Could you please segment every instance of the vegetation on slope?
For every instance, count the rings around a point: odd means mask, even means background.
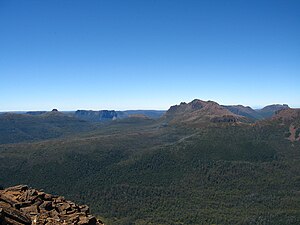
[[[33,115],[6,113],[0,115],[0,144],[15,143],[26,141],[30,141],[43,140],[52,138],[56,138],[76,133],[90,131],[94,129],[96,125],[58,112],[50,112],[39,115]]]
[[[6,144],[0,145],[0,185],[7,186],[23,183],[65,196],[73,200],[90,205],[94,213],[105,217],[106,224],[249,224],[300,224],[300,198],[299,193],[300,179],[300,141],[291,142],[286,136],[291,124],[299,129],[299,111],[290,109],[279,113],[272,119],[253,124],[233,123],[209,123],[197,128],[189,126],[163,124],[158,121],[135,117],[104,125],[92,131],[62,138],[28,143]]]
[[[25,183],[90,205],[93,213],[104,216],[106,224],[255,224],[300,224],[300,198],[299,194],[300,178],[300,147],[299,142],[292,143],[284,137],[289,125],[276,120],[265,121],[256,125],[242,124],[209,124],[200,128],[194,128],[162,125],[150,120],[125,120],[120,123],[116,122],[89,133],[71,137],[30,143],[0,145],[0,177],[1,185],[8,186],[20,183]]]

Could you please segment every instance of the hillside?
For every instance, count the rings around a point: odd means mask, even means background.
[[[224,104],[223,108],[224,107],[234,114],[246,117],[254,121],[259,120],[264,118],[259,112],[255,110],[248,106],[238,105],[233,105],[225,106]]]
[[[271,118],[274,120],[279,120],[288,122],[291,121],[298,121],[300,118],[300,109],[296,109],[286,108],[287,109],[282,109],[276,112],[274,116]]]
[[[115,121],[89,133],[83,133],[74,137],[55,139],[29,143],[11,144],[0,145],[0,185],[7,186],[24,183],[64,196],[73,201],[90,205],[94,214],[104,216],[104,223],[109,225],[142,224],[278,224],[300,224],[299,196],[300,158],[300,141],[291,141],[288,134],[291,125],[300,120],[297,113],[288,120],[276,119],[278,115],[287,114],[281,111],[275,117],[254,124],[240,123],[213,123],[215,126],[180,126],[170,123],[166,125],[164,121],[140,120],[137,124],[125,120]],[[177,119],[184,113],[205,108],[206,102],[202,105],[197,103],[171,107],[167,120]],[[217,108],[214,112],[228,113],[214,103],[207,103]],[[211,107],[205,109],[210,113]]]
[[[51,138],[56,138],[73,134],[90,131],[95,129],[95,125],[87,122],[64,114],[59,112],[49,112],[36,115],[24,114],[5,113],[0,115],[0,144],[12,143],[16,143],[26,141],[30,141],[43,140]]]
[[[289,128],[289,132],[286,132],[286,137],[292,142],[296,142],[300,141],[300,109],[296,109],[286,108],[288,109],[283,109],[277,112],[272,118],[272,120],[279,121],[284,124],[290,124]]]
[[[279,104],[272,104],[274,105],[270,105],[263,107],[265,108],[263,108],[256,111],[264,118],[270,118],[278,111],[284,109],[288,109],[289,107],[288,105],[284,104],[283,105]]]

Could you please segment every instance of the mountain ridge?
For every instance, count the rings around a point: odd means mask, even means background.
[[[188,103],[183,102],[178,105],[171,106],[168,111],[164,114],[164,118],[165,118],[171,123],[179,123],[190,124],[210,122],[238,122],[242,121],[245,122],[248,120],[244,117],[231,112],[224,107],[213,101],[206,101],[195,99]]]
[[[77,202],[88,204],[96,215],[100,215],[106,225],[153,224],[167,225],[172,224],[268,224],[281,225],[300,224],[299,188],[300,164],[299,114],[297,109],[287,109],[279,111],[271,118],[249,123],[211,121],[210,118],[226,115],[233,115],[225,108],[213,102],[196,101],[192,104],[184,103],[179,107],[172,107],[170,120],[178,116],[188,120],[185,126],[181,126],[177,123],[167,123],[163,118],[152,120],[139,116],[113,121],[109,123],[91,123],[97,126],[95,130],[72,135],[36,141],[0,144],[0,186],[7,187],[22,183],[55,193]],[[50,116],[42,117],[29,116],[37,119],[62,118],[50,112]],[[201,122],[199,126],[194,126],[189,116],[194,117]]]

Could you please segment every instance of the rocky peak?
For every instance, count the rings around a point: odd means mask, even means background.
[[[195,99],[189,103],[182,103],[179,105],[171,106],[169,110],[166,113],[164,117],[165,118],[172,123],[176,123],[195,124],[211,122],[236,122],[246,120],[244,117],[234,114],[224,107],[213,101],[206,101]]]
[[[27,225],[58,225],[67,224],[90,225],[102,225],[104,224],[89,213],[89,207],[86,205],[79,205],[67,200],[61,196],[52,195],[36,189],[30,188],[25,185],[19,185],[12,187],[0,190],[0,224]]]
[[[207,102],[197,99],[195,99],[189,103],[181,102],[180,105],[175,105],[170,107],[170,108],[167,112],[167,114],[177,114],[190,112],[198,110],[202,108],[207,105]]]

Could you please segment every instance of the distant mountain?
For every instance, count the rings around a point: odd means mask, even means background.
[[[111,121],[120,118],[122,118],[122,113],[117,113],[116,111],[112,110],[102,110],[98,111],[86,110],[77,110],[75,113],[75,117],[88,121],[96,122]]]
[[[134,114],[138,115],[136,114],[144,115],[149,118],[156,119],[161,117],[166,111],[164,110],[128,110],[124,111],[120,111],[129,116],[130,115]]]
[[[26,114],[31,115],[40,115],[48,112],[46,111],[30,111],[26,112]]]
[[[247,118],[237,115],[215,102],[195,100],[191,102],[173,106],[158,120],[149,119],[139,113],[123,119],[117,119],[109,123],[98,125],[68,115],[53,111],[34,116],[9,114],[0,116],[0,141],[4,136],[13,142],[19,142],[22,134],[26,134],[30,143],[25,141],[17,144],[0,144],[0,186],[7,187],[23,183],[63,196],[76,202],[88,204],[96,215],[102,215],[101,219],[106,225],[153,224],[167,225],[172,224],[264,224],[281,225],[300,224],[300,197],[299,193],[300,161],[300,109],[284,109],[276,112],[273,117],[250,124],[242,124]],[[10,204],[22,212],[31,212],[28,207],[33,205],[34,213],[41,213],[45,206],[55,208],[54,215],[66,213],[63,218],[74,213],[73,204],[65,207],[64,201],[44,204],[45,195],[35,195],[34,199],[30,199],[35,192],[24,192],[21,198],[16,191],[10,193],[23,204]],[[51,140],[39,141],[47,136],[72,134],[65,138],[56,138]],[[91,124],[97,128],[81,135],[76,134],[85,126],[90,129]],[[1,203],[6,207],[2,212],[0,204],[0,220],[7,217],[7,203]],[[67,219],[65,223],[72,224]],[[75,216],[75,220],[81,219]]]
[[[243,116],[253,120],[260,120],[268,118],[270,118],[278,111],[283,109],[287,109],[290,107],[289,106],[285,104],[281,105],[279,104],[275,104],[273,105],[269,105],[261,109],[255,110],[248,106],[238,105],[232,105],[226,106],[227,105],[222,106],[224,107],[233,113],[237,115]]]
[[[20,183],[24,183],[63,196],[76,202],[89,204],[93,213],[103,216],[102,220],[106,225],[151,224],[159,224],[163,225],[176,224],[264,224],[281,225],[300,224],[299,185],[300,169],[299,110],[289,109],[278,111],[272,118],[259,121],[250,125],[235,125],[238,123],[226,123],[226,118],[245,119],[236,115],[214,102],[195,100],[190,103],[183,103],[173,107],[158,121],[146,119],[137,115],[101,125],[97,129],[79,136],[75,135],[67,138],[16,144],[0,145],[0,186],[7,187]],[[58,112],[51,112],[40,115],[18,115],[31,119],[23,127],[34,128],[40,134],[50,131],[49,126],[54,123],[57,127],[69,118]],[[25,205],[17,205],[19,209],[32,204],[42,211],[45,204],[41,201],[28,202],[31,192],[22,196]],[[53,207],[58,203],[59,211],[53,210],[54,214],[68,212],[67,217],[74,212],[71,207],[65,208],[63,202],[56,202]],[[35,128],[42,121],[49,121],[44,123],[45,130]],[[158,126],[161,120],[169,121],[168,126]],[[189,126],[177,126],[181,122],[187,123]],[[211,126],[196,126],[203,123]],[[45,195],[38,196],[43,200]],[[48,123],[52,117],[54,122]],[[16,118],[10,122],[16,123]],[[80,129],[80,124],[74,128]],[[13,196],[19,196],[14,191]],[[0,130],[4,126],[0,124]]]
[[[77,110],[74,115],[78,118],[88,121],[95,122],[104,122],[131,117],[133,115],[143,115],[146,117],[154,119],[161,117],[161,115],[166,111],[152,110],[128,110],[124,111],[106,110],[95,111],[91,110]]]
[[[250,119],[255,120],[263,119],[264,117],[257,111],[248,106],[238,105],[233,105],[225,106],[224,104],[223,108],[224,107],[234,114],[246,117]]]
[[[243,117],[247,118],[253,121],[260,120],[267,118],[271,118],[278,110],[289,108],[289,106],[285,104],[282,105],[280,104],[269,105],[261,109],[255,110],[248,106],[238,105],[220,105],[214,102],[212,101],[203,101],[196,99],[189,104],[183,102],[179,105],[173,106],[168,110],[169,112],[165,115],[170,115],[170,110],[172,111],[176,109],[180,106],[180,109],[175,113],[177,114],[183,111],[190,112],[202,108],[209,102],[210,106],[205,106],[212,109],[209,114],[213,115],[216,114],[221,114],[222,118],[218,118],[225,121],[233,119],[228,117],[228,115],[234,116],[240,116],[237,118]],[[95,122],[104,122],[127,118],[131,115],[143,115],[151,119],[157,119],[163,116],[167,111],[163,110],[127,110],[123,111],[109,110],[101,110],[97,111],[91,110],[78,110],[76,111],[66,111],[61,113],[70,116],[75,116],[75,117],[86,121]],[[30,111],[26,112],[11,112],[17,114],[23,114],[35,116],[40,115],[47,113],[47,111]],[[211,108],[215,104],[219,105],[213,109]],[[0,112],[0,115],[6,113],[4,112]],[[228,113],[229,110],[232,114]]]
[[[5,113],[0,115],[0,144],[15,143],[24,141],[45,140],[43,139],[55,138],[71,134],[92,130],[96,126],[92,124],[80,119],[70,116],[68,116],[60,112],[48,112],[38,115],[19,114],[9,113]]]
[[[131,114],[130,113],[129,118],[135,118],[144,119],[148,119],[150,118],[143,114]]]
[[[165,113],[164,117],[170,122],[173,123],[196,124],[200,123],[215,122],[230,122],[247,121],[247,118],[239,115],[234,114],[224,107],[215,102],[211,101],[204,101],[196,99],[189,103],[182,102],[180,105],[171,106],[169,110]]]
[[[277,111],[284,109],[291,108],[286,104],[272,104],[274,105],[269,105],[261,109],[257,110],[258,113],[264,118],[268,118],[272,117],[275,113]]]

